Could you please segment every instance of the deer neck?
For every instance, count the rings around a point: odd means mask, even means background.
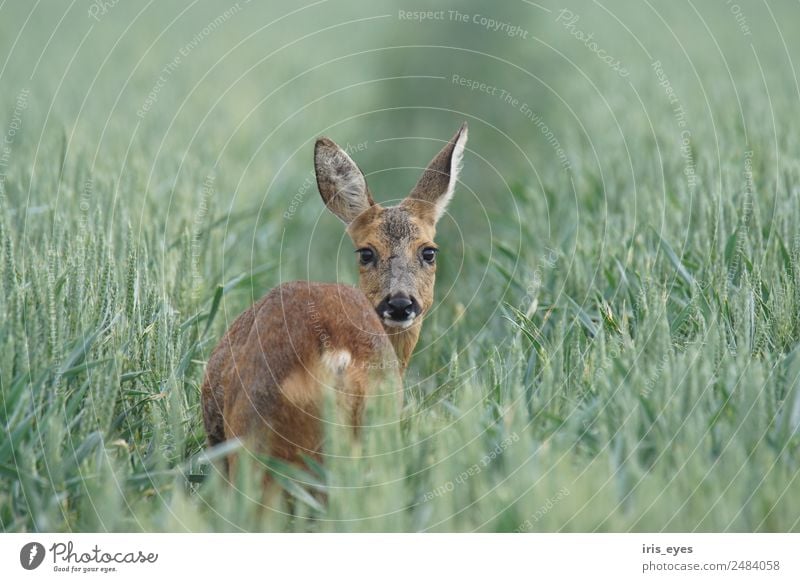
[[[384,326],[387,335],[393,347],[399,363],[401,371],[404,374],[419,337],[422,322],[418,320],[414,322],[411,326],[405,329],[400,329]]]

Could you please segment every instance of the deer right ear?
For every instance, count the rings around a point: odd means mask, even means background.
[[[322,198],[329,210],[348,225],[363,212],[375,204],[368,189],[364,175],[347,153],[331,140],[321,136],[315,143],[315,169],[318,188]]]
[[[468,133],[467,125],[465,121],[459,130],[434,158],[430,163],[414,188],[404,202],[408,206],[412,207],[418,215],[428,217],[434,225],[440,219],[453,195],[458,178]]]

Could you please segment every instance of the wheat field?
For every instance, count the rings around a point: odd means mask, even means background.
[[[123,2],[35,3],[0,1],[0,523],[2,531],[560,531],[800,531],[800,158],[797,3],[517,2],[401,5],[395,2]],[[238,487],[229,487],[215,462],[227,449],[206,451],[199,395],[206,358],[234,317],[278,283],[298,279],[356,283],[357,264],[340,223],[325,210],[314,183],[312,152],[315,137],[326,134],[351,152],[380,202],[405,197],[425,164],[465,119],[471,127],[461,184],[438,230],[439,264],[435,308],[427,318],[405,382],[406,405],[401,416],[373,406],[358,444],[329,422],[323,463],[303,470],[261,457],[244,464]],[[257,472],[266,466],[284,493],[261,504]]]

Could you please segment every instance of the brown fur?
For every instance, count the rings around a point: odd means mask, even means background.
[[[376,204],[350,225],[347,231],[357,248],[369,246],[376,250],[379,258],[377,265],[359,265],[359,287],[375,307],[386,296],[391,286],[392,272],[388,257],[400,264],[402,284],[406,292],[418,300],[422,308],[422,317],[432,307],[436,265],[424,264],[417,256],[421,248],[434,245],[435,226],[425,217],[421,217],[409,211],[404,204],[391,208],[385,208]],[[421,330],[421,316],[409,328],[403,329],[387,326],[383,327],[394,347],[403,371],[407,366]]]
[[[385,208],[373,202],[362,173],[346,153],[327,138],[320,138],[314,151],[319,190],[328,208],[348,224],[347,230],[357,248],[372,247],[377,255],[375,264],[360,266],[359,289],[343,285],[308,282],[285,283],[274,289],[237,318],[209,357],[202,392],[204,422],[210,446],[232,438],[240,438],[252,449],[289,462],[299,462],[304,455],[321,460],[323,431],[320,419],[325,390],[333,390],[352,427],[357,433],[366,402],[379,382],[395,382],[401,394],[400,380],[418,339],[424,314],[432,307],[436,266],[420,259],[421,248],[434,246],[435,224],[452,192],[455,179],[450,179],[467,137],[465,125],[434,159],[409,197],[398,206]],[[406,328],[387,326],[375,309],[388,294],[401,291],[417,299],[422,313]]]

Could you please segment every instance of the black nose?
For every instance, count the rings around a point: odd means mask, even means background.
[[[404,319],[411,315],[411,308],[413,304],[412,300],[408,296],[399,294],[389,299],[387,303],[390,309],[390,314],[393,319]]]
[[[391,296],[387,296],[376,309],[381,317],[400,322],[406,321],[419,314],[419,307],[415,300],[406,293],[400,292]]]

